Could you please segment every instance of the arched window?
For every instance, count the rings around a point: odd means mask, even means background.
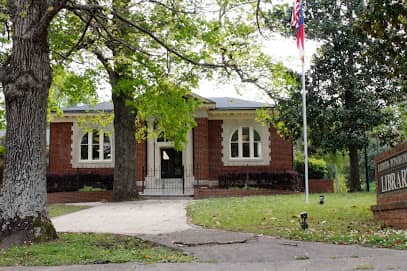
[[[110,138],[108,134],[101,131],[95,130],[91,130],[93,131],[88,132],[83,135],[81,139],[80,150],[80,159],[83,161],[102,161],[111,160],[112,156],[111,146],[111,142]]]
[[[230,141],[230,154],[231,158],[259,158],[261,154],[261,139],[259,133],[252,127],[240,127],[233,132]]]

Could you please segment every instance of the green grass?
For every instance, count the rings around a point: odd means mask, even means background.
[[[369,206],[375,205],[376,198],[374,193],[341,193],[337,194],[325,194],[326,203],[322,205],[318,204],[319,194],[310,195],[310,203],[306,206],[303,195],[284,195],[202,200],[193,202],[187,209],[193,223],[206,227],[276,236],[297,240],[318,241],[339,244],[360,244],[368,246],[407,249],[407,231],[398,231],[390,229],[382,230],[379,223],[374,220]],[[309,228],[307,231],[300,230],[298,215],[303,211],[307,211]]]
[[[51,217],[55,217],[71,213],[79,211],[84,209],[91,208],[91,206],[78,206],[74,205],[56,204],[50,204],[48,207],[49,216]]]
[[[105,261],[113,263],[132,262],[152,263],[163,262],[191,262],[193,259],[189,256],[185,256],[178,252],[163,247],[157,246],[134,237],[105,234],[72,234],[64,233],[59,235],[59,240],[51,242],[11,248],[6,251],[0,251],[0,266],[31,265],[29,266],[48,265],[92,264],[98,261]]]
[[[83,192],[99,192],[106,191],[106,189],[102,188],[95,187],[89,186],[85,186],[83,187],[78,191]]]

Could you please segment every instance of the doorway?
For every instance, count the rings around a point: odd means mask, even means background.
[[[161,148],[160,150],[161,164],[161,178],[166,179],[172,179],[176,178],[177,179],[182,178],[183,172],[183,165],[182,152],[178,151],[177,151],[173,148]]]

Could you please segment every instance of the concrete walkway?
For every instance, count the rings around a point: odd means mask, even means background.
[[[116,203],[104,203],[93,208],[52,219],[58,231],[95,232],[108,232],[137,235],[144,239],[181,250],[197,258],[197,263],[181,264],[157,264],[149,265],[129,263],[119,264],[49,267],[18,267],[0,268],[0,271],[66,271],[123,271],[132,270],[151,271],[155,270],[182,271],[202,271],[206,270],[233,271],[263,270],[272,271],[335,271],[374,270],[383,271],[392,270],[407,271],[407,252],[387,249],[377,249],[355,246],[335,245],[311,242],[302,242],[257,235],[248,233],[242,233],[205,229],[187,224],[185,208],[189,200],[149,200],[140,202]]]
[[[98,204],[94,207],[52,219],[53,224],[58,232],[86,232],[109,233],[134,235],[145,234],[160,234],[187,230],[192,228],[187,222],[185,208],[190,201],[182,199],[180,200],[150,200],[126,202],[114,203],[106,203]]]

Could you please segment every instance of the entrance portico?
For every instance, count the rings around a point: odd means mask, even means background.
[[[173,143],[162,138],[147,140],[147,175],[145,178],[143,195],[193,195],[194,176],[193,175],[193,148],[192,131],[189,131],[187,137],[187,142],[182,151],[175,150]]]

